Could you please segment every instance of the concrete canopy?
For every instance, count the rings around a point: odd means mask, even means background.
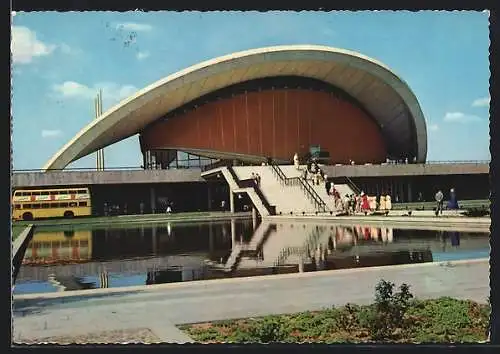
[[[318,79],[341,89],[360,102],[376,119],[385,136],[389,137],[391,145],[400,147],[400,153],[416,156],[417,162],[425,162],[427,151],[427,137],[425,120],[417,98],[406,83],[382,63],[358,53],[331,47],[311,45],[291,45],[261,48],[234,53],[200,63],[173,74],[150,85],[106,111],[98,118],[84,128],[50,159],[43,168],[46,170],[63,169],[70,163],[102,148],[141,132],[146,126],[167,113],[199,97],[228,86],[242,82],[260,78],[292,75]]]

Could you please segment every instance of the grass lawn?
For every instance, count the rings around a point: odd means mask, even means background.
[[[79,225],[98,225],[103,227],[108,226],[135,223],[164,222],[173,221],[202,221],[215,216],[220,217],[226,215],[221,212],[187,212],[185,213],[175,213],[168,215],[163,213],[159,214],[133,215],[98,217],[78,217],[70,219],[61,218],[29,221],[13,221],[13,227],[23,227],[29,224],[40,226]],[[241,213],[236,215],[226,214],[227,218],[233,217],[244,216],[248,217],[248,213]]]
[[[321,343],[341,343],[350,342],[355,343],[374,342],[419,343],[479,342],[487,340],[490,309],[490,304],[479,304],[471,301],[443,298],[428,300],[415,300],[404,284],[396,294],[392,292],[393,284],[383,281],[377,286],[375,303],[367,306],[347,305],[343,307],[326,309],[322,311],[223,321],[178,326],[197,342],[208,343],[232,342],[237,343],[262,343],[277,342],[300,343],[308,342]]]
[[[22,232],[25,228],[26,228],[27,224],[25,225],[13,225],[12,228],[12,241],[14,241]]]

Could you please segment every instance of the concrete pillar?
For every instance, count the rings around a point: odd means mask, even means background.
[[[232,190],[230,188],[229,192],[230,204],[230,212],[233,213],[235,212],[235,207],[234,194]]]
[[[152,227],[152,248],[153,254],[157,255],[157,229],[156,227]]]
[[[212,197],[211,186],[209,182],[208,185],[207,195],[208,201],[208,210],[211,211],[212,209]]]
[[[257,226],[257,211],[255,207],[252,207],[252,222],[253,230],[255,230]]]
[[[236,229],[235,220],[233,219],[231,219],[231,238],[232,248],[234,248],[236,244]]]
[[[150,193],[151,211],[154,215],[156,208],[156,195],[154,187],[150,187]]]
[[[303,273],[304,271],[304,262],[302,258],[302,256],[299,261],[298,268],[299,273]]]

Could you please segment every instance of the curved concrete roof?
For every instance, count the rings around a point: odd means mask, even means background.
[[[417,143],[417,162],[425,162],[427,151],[427,137],[425,120],[417,99],[406,83],[382,63],[358,53],[331,47],[311,45],[291,45],[261,48],[234,53],[203,62],[173,74],[150,85],[111,108],[83,129],[48,161],[44,169],[63,169],[70,163],[97,150],[138,133],[147,125],[174,109],[199,97],[227,86],[254,79],[275,76],[288,76],[293,75],[319,79],[343,90],[359,101],[374,117],[389,140],[390,145],[401,147],[402,151],[410,151],[414,149],[413,140],[415,130]]]

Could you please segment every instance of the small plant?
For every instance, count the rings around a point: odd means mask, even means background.
[[[267,343],[284,341],[288,337],[288,333],[284,329],[284,325],[283,321],[276,317],[266,317],[255,326],[250,329],[250,335],[255,338],[260,342]]]
[[[400,336],[402,332],[407,326],[405,319],[405,315],[413,295],[410,293],[408,284],[403,284],[399,287],[399,291],[394,293],[395,284],[382,279],[377,285],[375,291],[375,302],[371,312],[366,313],[364,322],[368,325],[368,330],[373,340],[395,339]]]

